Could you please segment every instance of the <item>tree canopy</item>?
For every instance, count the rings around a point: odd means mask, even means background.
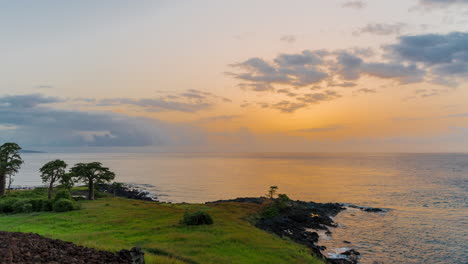
[[[64,177],[66,174],[66,170],[67,164],[62,160],[56,159],[58,160],[51,161],[47,163],[43,166],[40,168],[41,176],[43,183],[49,183],[48,198],[51,199],[52,190],[56,182],[59,181],[63,182],[65,180]]]
[[[23,161],[20,156],[20,152],[21,148],[18,144],[14,143],[5,143],[0,146],[0,196],[5,194],[6,181],[9,176],[10,182],[11,183],[12,176],[17,173],[23,163]]]
[[[79,180],[88,183],[88,200],[94,200],[94,188],[96,183],[103,183],[112,181],[115,177],[115,173],[111,171],[107,167],[103,167],[100,162],[93,162],[89,163],[79,163],[75,165],[75,166],[71,168],[71,172],[74,177]]]

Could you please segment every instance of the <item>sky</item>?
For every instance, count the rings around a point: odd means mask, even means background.
[[[84,0],[80,1],[36,0],[0,1],[0,142],[17,142],[25,148],[43,150],[56,148],[104,149],[132,149],[138,151],[190,151],[369,152],[468,152],[468,0],[334,0],[280,1],[268,0],[208,1]]]

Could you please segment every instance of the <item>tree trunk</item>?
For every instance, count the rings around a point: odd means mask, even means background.
[[[90,178],[88,185],[89,192],[88,197],[89,200],[93,200],[95,199],[94,194],[94,181],[91,179]]]
[[[2,173],[0,173],[0,196],[3,196],[5,194],[6,180],[6,175]]]
[[[9,195],[11,190],[12,177],[11,173],[8,178],[8,184],[7,191],[7,195]]]
[[[48,198],[50,201],[51,197],[53,188],[54,181],[51,181],[49,186],[48,193]]]

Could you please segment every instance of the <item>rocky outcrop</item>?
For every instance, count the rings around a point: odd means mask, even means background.
[[[99,264],[103,263],[118,264],[144,264],[144,253],[138,248],[134,248],[130,250],[123,250],[116,253],[101,251],[90,248],[79,246],[72,243],[43,237],[37,234],[30,233],[8,232],[0,232],[0,263],[7,264],[38,264],[42,263],[57,264],[61,263],[74,264]]]

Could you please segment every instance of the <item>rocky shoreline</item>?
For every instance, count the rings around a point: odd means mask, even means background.
[[[157,196],[147,190],[139,185],[134,184],[118,183],[111,184],[98,184],[96,187],[97,191],[102,192],[109,193],[115,196],[138,200],[158,202]]]
[[[291,201],[287,207],[277,216],[270,218],[261,218],[256,221],[255,226],[261,229],[275,234],[281,237],[287,237],[296,242],[305,245],[311,249],[315,255],[324,259],[331,264],[358,264],[360,257],[360,253],[353,249],[349,249],[333,257],[326,256],[321,252],[327,248],[319,245],[319,235],[316,231],[321,230],[328,234],[331,234],[330,228],[338,227],[332,218],[344,210],[348,207],[355,208],[368,212],[385,212],[385,210],[378,208],[366,207],[349,204],[335,203],[319,203],[299,201]],[[228,200],[221,200],[207,203],[235,202],[244,203],[251,203],[261,205],[265,204],[269,199],[263,197],[253,198],[239,198]]]

